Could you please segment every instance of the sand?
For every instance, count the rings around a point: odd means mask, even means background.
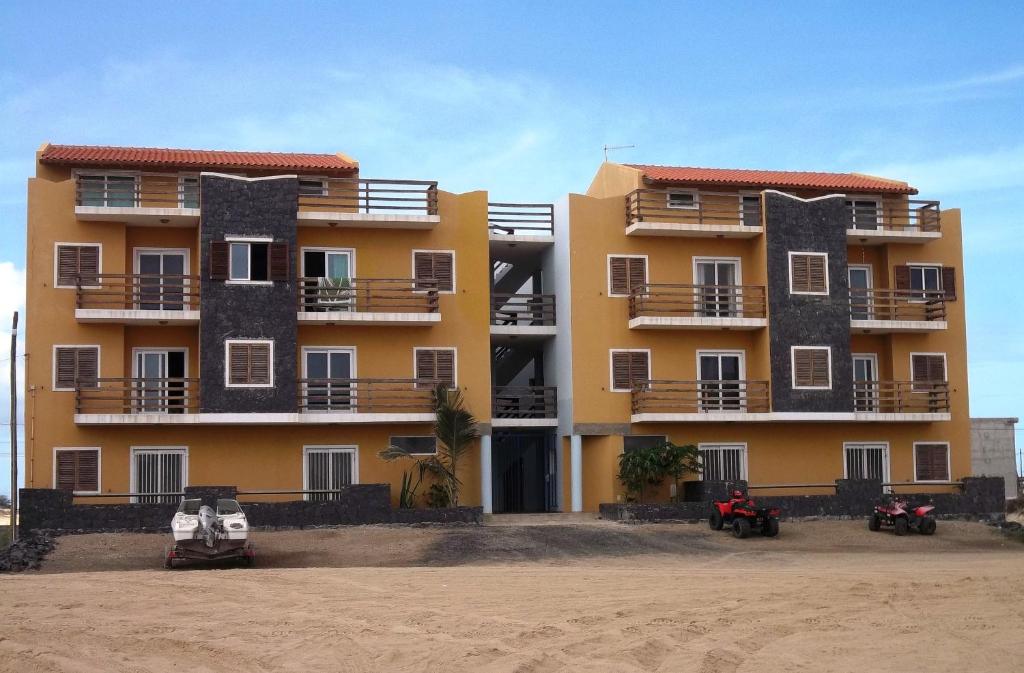
[[[862,521],[785,524],[781,538],[740,541],[690,525],[624,526],[612,524],[510,528],[418,529],[379,527],[260,535],[261,567],[173,571],[126,569],[155,566],[149,547],[159,550],[162,536],[79,536],[62,540],[46,572],[0,576],[0,607],[7,618],[0,639],[0,671],[43,671],[476,671],[702,671],[1022,671],[1024,662],[1024,546],[982,525],[942,522],[935,538],[867,533]],[[118,558],[107,571],[81,572],[90,551]],[[344,567],[369,560],[399,567]],[[308,551],[307,567],[285,567],[302,561]]]

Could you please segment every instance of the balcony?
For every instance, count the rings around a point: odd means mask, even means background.
[[[492,391],[492,427],[557,427],[557,389],[553,386],[509,386],[494,387]]]
[[[638,189],[625,196],[626,220],[626,235],[731,238],[752,238],[763,233],[760,200],[756,203],[736,193],[722,193],[687,190],[675,192],[671,190]],[[692,199],[685,200],[673,199],[673,195],[684,194],[691,195]]]
[[[751,330],[767,327],[765,286],[692,285],[680,284],[645,284],[633,287],[629,300],[629,329],[696,329]]]
[[[853,201],[853,205],[847,205],[847,242],[862,245],[877,245],[887,243],[924,243],[941,237],[940,223],[941,215],[938,201],[908,200],[891,205],[887,202],[880,205],[869,205],[870,201]]]
[[[488,203],[488,224],[489,238],[494,241],[517,242],[553,242],[554,213],[552,204],[517,203]]]
[[[407,229],[432,229],[439,223],[437,182],[433,181],[362,179],[355,178],[333,178],[324,180],[319,190],[300,185],[298,225],[352,228]]]
[[[555,295],[549,294],[496,293],[492,295],[491,306],[490,333],[494,335],[509,336],[551,336],[556,333],[555,320]]]
[[[298,279],[298,320],[300,325],[363,325],[428,326],[440,322],[438,285],[436,280],[349,278],[342,279],[303,277]]]
[[[79,221],[115,221],[137,226],[180,227],[193,227],[198,225],[200,216],[198,179],[194,177],[154,173],[111,175],[99,173],[93,174],[77,174],[75,215]]]
[[[949,386],[947,382],[896,381],[854,381],[854,405],[856,413],[879,414],[950,415]]]
[[[437,382],[427,379],[373,379],[365,378],[299,379],[296,412],[201,412],[199,404],[199,378],[100,378],[93,387],[81,386],[75,392],[75,423],[83,426],[106,425],[333,425],[391,423],[432,423],[435,417],[433,389]]]
[[[104,323],[150,325],[193,325],[199,323],[199,276],[160,274],[105,274],[91,277],[79,276],[76,286],[76,320],[81,323]]]
[[[947,329],[945,293],[940,291],[872,289],[850,289],[851,332],[863,334],[883,334],[903,332],[910,333],[924,333]]]

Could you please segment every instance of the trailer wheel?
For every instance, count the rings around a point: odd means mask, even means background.
[[[736,517],[733,522],[733,533],[736,538],[743,539],[747,538],[750,533],[750,524],[746,517]]]
[[[896,536],[902,536],[906,535],[909,529],[909,525],[906,517],[901,516],[896,519],[894,523],[894,531]]]
[[[709,526],[711,530],[719,531],[722,530],[724,522],[722,514],[717,507],[714,507],[709,517]]]

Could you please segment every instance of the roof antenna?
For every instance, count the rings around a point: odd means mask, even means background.
[[[635,145],[626,145],[610,146],[606,144],[603,146],[604,156],[604,161],[607,162],[608,160],[608,154],[609,150],[614,150],[635,148]]]

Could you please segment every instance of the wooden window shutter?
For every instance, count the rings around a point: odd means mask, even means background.
[[[610,289],[611,294],[622,295],[629,294],[629,271],[628,258],[622,257],[609,257]]]
[[[948,463],[947,458],[948,446],[944,444],[917,444],[915,448],[915,481],[948,481],[950,477],[948,473]]]
[[[811,385],[818,387],[829,387],[828,355],[828,351],[824,350],[812,350],[808,351],[811,356]]]
[[[82,246],[78,248],[78,273],[81,278],[81,282],[83,286],[95,286],[99,284],[99,246]]]
[[[417,379],[427,380],[425,383],[417,383],[417,387],[424,388],[433,388],[438,383],[442,383],[450,387],[455,388],[455,351],[448,349],[421,349],[416,351],[415,374]]]
[[[792,290],[798,292],[804,292],[809,291],[810,284],[809,277],[809,269],[806,256],[800,256],[794,255],[792,258],[792,266],[791,270],[792,280]]]
[[[946,379],[945,362],[943,355],[924,355],[916,354],[912,356],[912,378],[914,381],[927,382],[944,382]]]
[[[57,476],[56,488],[64,490],[81,491],[98,491],[98,450],[60,450],[56,452],[57,460],[56,472]]]
[[[77,459],[74,451],[58,451],[56,454],[57,458],[56,475],[56,488],[63,490],[74,490],[77,482]]]
[[[210,270],[209,275],[211,280],[227,280],[229,276],[230,243],[226,241],[211,241],[210,246]]]
[[[434,279],[433,261],[433,257],[430,253],[420,252],[414,252],[414,277],[416,281],[420,281]],[[430,284],[416,283],[416,289],[422,290],[431,288]]]
[[[827,258],[822,256],[815,255],[811,256],[807,256],[808,264],[808,280],[811,292],[824,292],[827,288],[826,276],[827,272],[826,265]]]
[[[612,352],[612,378],[613,388],[617,390],[625,390],[630,388],[631,353],[627,352]]]
[[[76,376],[76,362],[77,358],[74,348],[56,348],[55,365],[56,369],[55,384],[56,388],[74,388]]]
[[[270,243],[269,250],[269,279],[272,281],[288,281],[290,268],[289,247],[287,243],[281,242]]]
[[[955,267],[947,267],[943,266],[941,270],[942,280],[942,288],[944,292],[946,301],[955,301],[957,297],[956,288],[956,271]]]
[[[898,266],[894,266],[893,273],[895,290],[911,290],[911,280],[910,267],[905,265],[900,265]]]
[[[272,365],[270,361],[270,344],[260,343],[249,344],[249,378],[248,383],[256,385],[266,385],[270,383],[270,373]]]
[[[436,378],[441,382],[452,388],[455,388],[455,353],[451,350],[438,350],[436,353]]]
[[[452,292],[454,288],[454,266],[452,253],[446,252],[414,252],[414,276],[417,281],[433,279],[437,284],[437,290],[443,292]],[[417,289],[431,289],[433,284],[417,283]]]
[[[76,284],[78,269],[78,248],[75,246],[66,246],[60,245],[57,250],[57,263],[58,267],[57,276],[57,284],[64,286],[73,286]]]
[[[75,351],[77,357],[75,378],[77,387],[86,388],[93,388],[98,387],[98,348],[76,348]]]
[[[646,380],[648,377],[648,352],[630,352],[630,359],[629,383],[631,388],[634,382]]]
[[[801,387],[810,385],[811,377],[811,366],[810,351],[804,350],[796,350],[793,354],[794,360],[795,380],[794,384]]]
[[[800,387],[820,387],[825,388],[829,387],[829,361],[827,349],[798,349],[793,351],[794,369],[795,378],[794,385]]]
[[[94,245],[60,245],[57,249],[57,284],[63,286],[76,286],[81,275],[82,285],[86,286],[98,284],[99,266],[99,247]]]
[[[827,288],[827,257],[819,255],[793,254],[791,258],[791,264],[792,292],[825,292]]]
[[[232,384],[245,384],[249,383],[250,344],[236,343],[228,344],[229,374],[229,382]]]
[[[628,289],[627,293],[632,293],[635,289],[639,288],[647,283],[646,258],[627,258],[628,264]]]

